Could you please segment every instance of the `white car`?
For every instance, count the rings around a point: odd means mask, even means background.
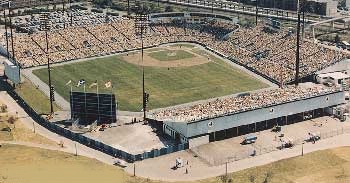
[[[123,168],[127,167],[127,163],[126,162],[119,159],[115,159],[113,162],[113,165],[119,166]]]

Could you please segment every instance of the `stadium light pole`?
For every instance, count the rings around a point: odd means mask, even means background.
[[[5,32],[6,46],[8,55],[8,59],[10,59],[9,48],[9,42],[8,37],[7,24],[6,9],[5,7],[3,10],[4,21],[5,27]],[[1,5],[3,5],[2,3]],[[9,4],[8,6],[10,6]]]
[[[66,12],[65,3],[66,0],[63,0],[63,8],[62,13],[63,11],[63,16],[65,16],[65,10]],[[66,19],[64,19],[63,29],[64,28],[65,30],[66,26]]]
[[[295,86],[298,86],[299,82],[299,72],[300,56],[300,18],[301,20],[300,13],[300,0],[298,0],[297,3],[298,3],[297,6],[297,15],[298,19],[297,26],[297,38],[296,42],[297,46],[296,53],[296,62],[295,67],[296,65],[295,72]]]
[[[49,50],[49,46],[48,31],[50,28],[49,22],[50,23],[48,18],[49,12],[43,12],[41,15],[40,19],[41,23],[41,29],[45,31],[46,43],[46,54],[47,60],[48,78],[49,83],[50,101],[50,114],[53,114],[54,111],[53,110],[54,92],[51,80],[51,72],[50,63]]]
[[[302,30],[302,43],[304,41],[305,29],[305,2],[306,1],[302,0],[302,23],[303,21]]]
[[[10,25],[11,39],[12,55],[13,62],[15,62],[14,65],[15,63],[18,68],[18,71],[19,79],[21,74],[19,62],[17,62],[15,55],[14,39],[12,24],[12,19],[11,17],[13,13],[10,3],[10,1],[8,1],[9,16],[10,20]],[[15,84],[14,85],[15,87]]]
[[[255,6],[256,4],[256,11],[255,15],[256,21],[256,27],[258,24],[258,0],[254,0],[256,1]]]
[[[127,14],[130,15],[130,0],[127,0]]]
[[[10,10],[9,11],[9,15],[8,15],[11,21],[10,12],[11,2],[12,1],[2,1],[1,0],[0,5],[4,7],[3,9],[4,13],[3,11],[4,18],[5,28],[5,34],[7,35],[5,35],[7,50],[8,55],[8,59],[10,59],[9,45],[9,41],[7,28],[7,24],[6,9]],[[11,22],[10,23],[10,29],[11,27]],[[12,35],[11,33],[11,37],[12,39]]]
[[[70,14],[70,25],[72,28],[73,22],[73,14],[72,7],[71,0],[69,0],[69,4]]]
[[[13,61],[15,61],[16,63],[16,65],[18,65],[16,61],[15,56],[14,42],[13,35],[12,20],[11,15],[12,17],[12,11],[10,7],[10,2],[9,4],[9,20],[10,26],[11,40],[12,56]]]
[[[139,35],[140,35],[141,43],[141,55],[142,73],[142,92],[143,116],[144,122],[146,119],[146,115],[147,101],[146,101],[148,97],[145,91],[145,72],[143,63],[144,55],[144,49],[143,34],[147,31],[148,23],[148,15],[144,14],[143,11],[141,13],[136,15],[135,18],[135,26],[136,34]]]

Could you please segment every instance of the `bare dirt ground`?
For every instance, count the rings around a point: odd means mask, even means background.
[[[102,132],[98,131],[94,132],[89,132],[84,135],[97,140],[103,142],[121,150],[127,151],[127,152],[136,154],[138,153],[142,153],[147,151],[151,151],[153,149],[159,149],[164,147],[167,145],[171,145],[175,143],[170,139],[158,136],[157,135],[150,126],[139,123],[134,124],[129,124],[116,127],[107,128]]]
[[[159,49],[155,50],[153,49],[147,50],[145,51],[144,60],[142,64],[140,60],[141,56],[141,52],[134,52],[123,55],[123,59],[129,63],[142,66],[161,67],[166,67],[170,68],[175,67],[187,67],[205,64],[211,61],[211,60],[207,58],[192,51],[193,48],[184,47],[180,48],[176,47],[164,46]],[[160,51],[167,51],[165,50],[172,51],[179,50],[183,50],[189,52],[195,56],[192,58],[183,59],[170,61],[161,61],[156,59],[149,56],[148,53]]]

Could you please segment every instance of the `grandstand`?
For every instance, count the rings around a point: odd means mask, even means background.
[[[174,139],[183,143],[189,143],[189,147],[193,147],[210,142],[242,135],[271,128],[277,125],[286,125],[305,120],[305,115],[309,118],[319,117],[324,115],[327,108],[339,105],[345,103],[345,93],[342,88],[328,87],[320,84],[305,83],[298,87],[291,86],[281,89],[277,89],[261,92],[231,97],[220,98],[183,107],[174,107],[157,111],[150,116],[151,119],[163,123],[163,130]]]
[[[294,77],[295,59],[295,35],[288,29],[282,29],[275,32],[266,31],[266,25],[262,24],[252,28],[240,27],[235,22],[233,18],[219,16],[206,13],[176,13],[171,13],[155,15],[150,15],[151,24],[148,32],[145,36],[145,47],[151,47],[174,42],[192,42],[200,44],[217,53],[263,76],[276,83],[282,83],[286,84],[292,82]],[[134,19],[120,18],[108,23],[75,27],[71,27],[59,30],[54,30],[49,33],[50,45],[50,58],[51,62],[55,63],[122,52],[141,48],[141,43],[135,34]],[[344,59],[350,56],[342,52],[329,49],[305,40],[301,46],[301,76],[306,77],[311,75],[315,72]],[[45,57],[45,49],[44,33],[39,32],[32,34],[16,34],[14,38],[16,49],[16,57],[23,68],[32,67],[46,64]],[[200,20],[197,18],[203,16]]]

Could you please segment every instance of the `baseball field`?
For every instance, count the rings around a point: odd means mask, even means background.
[[[140,52],[133,52],[120,55],[103,57],[80,62],[59,65],[53,66],[52,75],[53,84],[58,93],[69,101],[69,94],[71,85],[74,91],[79,90],[83,90],[84,86],[76,87],[78,81],[82,79],[86,80],[85,87],[87,91],[95,92],[97,88],[88,86],[97,80],[99,88],[99,92],[116,93],[119,106],[119,110],[134,111],[141,111],[142,107],[142,69],[144,67],[146,92],[150,94],[148,109],[152,109],[164,107],[216,97],[242,92],[250,91],[268,87],[268,85],[243,71],[234,67],[221,59],[208,52],[194,46],[178,45],[171,45],[145,50],[144,59],[142,62]],[[46,83],[48,82],[47,69],[42,69],[34,70],[33,73]],[[113,88],[105,88],[105,82],[112,81]],[[71,80],[73,84],[66,86],[66,83]]]

